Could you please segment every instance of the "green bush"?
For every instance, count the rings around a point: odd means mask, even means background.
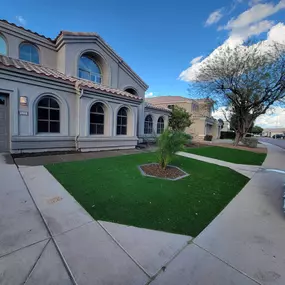
[[[161,168],[165,169],[169,163],[170,163],[174,156],[177,151],[179,151],[183,150],[184,146],[191,138],[191,136],[179,131],[175,131],[171,130],[168,128],[162,133],[158,139],[158,157]]]
[[[242,139],[242,143],[249,147],[254,148],[256,148],[258,143],[258,139],[254,137],[246,137]]]

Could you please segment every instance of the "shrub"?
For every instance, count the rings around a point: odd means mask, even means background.
[[[258,143],[258,139],[254,137],[246,137],[242,139],[242,143],[249,147],[254,148],[256,148]]]
[[[221,131],[220,138],[221,139],[235,139],[235,132],[227,131]]]
[[[173,131],[177,131],[184,132],[187,127],[191,127],[190,126],[192,123],[191,119],[191,115],[185,110],[187,109],[174,105],[172,109],[172,112],[169,121],[169,128],[173,130]]]
[[[213,136],[211,135],[205,135],[204,140],[205,141],[212,141]]]
[[[158,157],[161,168],[165,169],[167,166],[171,161],[176,152],[179,151],[183,150],[184,146],[191,137],[191,136],[186,134],[182,132],[170,130],[169,128],[162,133],[158,139]]]

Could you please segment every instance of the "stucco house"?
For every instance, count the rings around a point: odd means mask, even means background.
[[[69,150],[90,151],[94,150],[134,148],[140,140],[152,133],[160,134],[167,125],[170,113],[169,109],[153,106],[145,102],[145,92],[148,86],[98,34],[93,33],[61,31],[54,40],[0,19],[0,151],[21,152],[29,152],[55,150]]]
[[[279,128],[275,127],[277,128],[265,128],[262,133],[262,136],[272,137],[274,135],[279,135],[277,134],[285,135],[285,128]]]
[[[158,107],[166,108],[170,108],[175,105],[185,108],[188,113],[192,115],[191,118],[193,123],[190,127],[186,129],[186,132],[192,135],[194,140],[200,141],[204,139],[205,135],[212,135],[214,139],[218,138],[220,137],[221,125],[216,119],[212,117],[213,102],[208,99],[192,99],[179,96],[161,96],[157,97],[147,98],[147,102]]]

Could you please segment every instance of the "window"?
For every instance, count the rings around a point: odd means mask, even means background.
[[[131,94],[136,95],[137,95],[137,92],[132,88],[129,88],[125,89],[125,91]]]
[[[6,42],[2,36],[0,36],[0,54],[5,55],[7,55],[7,47]]]
[[[197,112],[198,110],[199,112],[199,105],[195,103],[192,103],[192,110]]]
[[[104,134],[104,108],[102,103],[97,103],[93,104],[90,110],[90,134],[93,135]]]
[[[151,134],[153,131],[153,121],[151,115],[147,115],[145,119],[144,126],[144,133],[147,134]]]
[[[40,133],[59,133],[60,131],[60,107],[57,101],[53,98],[49,96],[45,96],[38,102],[37,109],[37,132]]]
[[[79,78],[81,78],[92,81],[99,84],[102,82],[102,76],[101,71],[99,67],[96,63],[94,59],[90,56],[82,55],[79,61],[79,69],[78,74]]]
[[[157,134],[159,134],[163,133],[164,129],[164,121],[163,117],[159,117],[157,124]]]
[[[122,107],[119,111],[117,117],[117,135],[126,135],[127,133],[127,109],[126,107]]]
[[[39,54],[38,49],[33,45],[28,43],[24,43],[20,45],[19,58],[22,60],[28,61],[34,63],[39,64]]]

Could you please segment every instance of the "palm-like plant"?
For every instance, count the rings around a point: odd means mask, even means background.
[[[188,141],[191,137],[183,132],[170,130],[169,128],[162,133],[158,139],[158,147],[159,163],[161,167],[161,168],[166,169],[167,165],[170,163],[174,156],[176,152],[183,150],[184,146]]]

